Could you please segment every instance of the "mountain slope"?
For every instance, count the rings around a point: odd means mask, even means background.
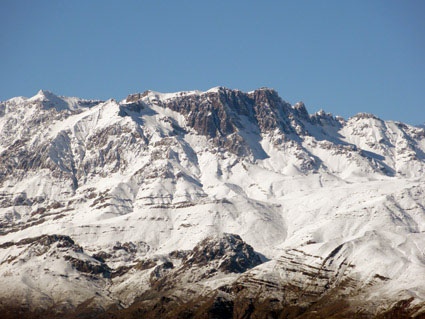
[[[124,101],[90,101],[55,96],[52,92],[41,91],[33,98],[16,98],[0,103],[0,275],[0,306],[30,315],[38,311],[76,311],[130,313],[137,310],[158,316],[155,305],[162,304],[161,309],[172,318],[176,312],[193,310],[190,316],[201,318],[204,311],[223,311],[236,318],[262,311],[279,314],[289,311],[292,317],[306,315],[331,301],[339,305],[340,315],[349,317],[358,312],[369,318],[402,307],[406,316],[425,311],[425,255],[425,202],[424,197],[425,133],[423,129],[396,122],[386,122],[368,114],[359,114],[346,120],[321,111],[310,116],[302,102],[292,106],[281,99],[274,90],[263,88],[249,93],[218,87],[205,92],[194,91],[163,94],[151,91],[129,95]],[[220,251],[211,254],[207,238],[215,238]],[[192,255],[203,250],[199,258],[212,255],[202,262],[190,262]],[[10,300],[21,307],[11,309]],[[228,261],[237,268],[226,269]],[[197,299],[199,308],[192,306]]]

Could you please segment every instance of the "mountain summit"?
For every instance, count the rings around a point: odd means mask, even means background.
[[[425,232],[425,129],[396,122],[384,121],[371,114],[360,113],[347,120],[322,111],[310,115],[302,102],[292,105],[284,101],[275,90],[264,88],[249,92],[217,87],[205,92],[195,91],[164,93],[149,91],[132,94],[122,101],[101,101],[62,97],[43,90],[31,98],[14,98],[0,104],[0,307],[7,318],[27,318],[65,316],[87,318],[129,317],[164,318],[335,317],[419,317],[425,314],[425,261],[424,256]]]

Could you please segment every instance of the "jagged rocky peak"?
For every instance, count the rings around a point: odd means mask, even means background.
[[[364,119],[370,119],[381,120],[378,117],[373,114],[369,113],[361,112],[359,113],[358,113],[352,117],[351,116],[350,120],[353,119],[357,120]]]
[[[49,110],[54,109],[58,112],[68,110],[72,111],[77,110],[81,108],[92,107],[104,101],[99,100],[89,100],[73,97],[59,96],[50,91],[46,90],[39,90],[36,95],[26,100],[27,102],[38,105],[44,109]]]
[[[332,113],[325,112],[322,108],[320,110],[313,114],[309,116],[311,122],[315,124],[322,125],[320,126],[326,125],[342,127],[343,124],[344,126],[345,120],[341,117],[334,117]]]
[[[126,103],[134,103],[139,101],[143,98],[147,96],[151,91],[147,90],[142,93],[134,93],[127,96],[125,100]]]
[[[33,99],[37,99],[46,100],[58,98],[59,97],[52,92],[47,90],[40,89],[34,97],[31,98]]]
[[[217,88],[204,92],[194,91],[165,94],[150,92],[128,97],[127,101],[140,104],[155,105],[170,109],[183,115],[185,118],[186,125],[192,128],[199,134],[210,138],[215,146],[224,148],[238,155],[247,155],[249,152],[248,147],[244,145],[243,138],[237,133],[242,129],[239,116],[244,115],[252,121],[255,121],[252,104],[252,100],[246,94],[236,90],[231,90],[223,88]],[[137,102],[138,98],[142,98]]]
[[[301,118],[304,119],[309,119],[309,115],[308,113],[305,105],[304,102],[300,101],[293,105],[292,107],[297,115]]]
[[[315,113],[311,115],[311,118],[318,119],[334,119],[334,115],[333,117],[332,113],[325,112],[323,109],[321,109]]]
[[[272,100],[276,100],[274,101],[280,100],[280,98],[276,90],[267,87],[263,87],[258,89],[257,89],[248,93],[248,95],[252,95],[255,100],[261,102],[261,101]]]
[[[218,269],[226,273],[232,272],[235,273],[241,273],[262,263],[260,256],[256,253],[252,247],[243,241],[239,235],[233,234],[225,233],[220,236],[207,237],[194,247],[192,254],[187,257],[184,262],[188,265],[193,265],[204,266],[218,261]]]
[[[289,133],[294,130],[290,127],[289,118],[294,111],[289,103],[282,100],[274,89],[264,88],[259,89],[246,93],[239,90],[233,90],[223,87],[218,87],[204,92],[194,91],[166,94],[158,93],[151,91],[129,95],[126,99],[126,103],[134,103],[141,100],[148,103],[153,103],[180,113],[186,117],[187,124],[195,129],[198,133],[212,138],[223,137],[236,133],[243,129],[240,116],[245,116],[248,120],[257,125],[261,132],[266,133],[277,129],[283,133]]]
[[[67,103],[64,100],[50,91],[45,90],[39,90],[36,95],[28,99],[28,101],[33,102],[40,102],[42,106],[46,107],[53,107],[57,108]]]

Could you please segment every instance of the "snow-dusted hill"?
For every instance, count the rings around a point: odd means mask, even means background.
[[[31,98],[16,98],[0,103],[0,305],[7,317],[64,314],[71,316],[125,316],[140,313],[151,318],[208,318],[244,318],[251,316],[327,317],[378,316],[419,316],[425,314],[425,129],[396,122],[386,122],[369,114],[359,114],[347,120],[320,111],[310,116],[302,103],[291,105],[283,101],[274,90],[263,88],[249,93],[218,87],[205,92],[194,91],[163,94],[151,91],[130,95],[123,101],[96,101],[62,97],[43,90]]]

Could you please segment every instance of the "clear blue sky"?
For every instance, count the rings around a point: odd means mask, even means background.
[[[282,98],[291,103],[304,100],[310,113],[321,109],[347,118],[359,112],[373,113],[386,120],[397,120],[413,124],[425,123],[425,0],[361,0],[234,1],[172,0],[167,1],[49,0],[2,0],[0,6],[0,101],[16,96],[33,96],[40,89],[50,90],[59,95],[106,99],[111,98],[122,99],[128,94],[149,89],[165,92],[185,90],[206,90],[216,85],[247,91],[264,86],[275,88]]]

